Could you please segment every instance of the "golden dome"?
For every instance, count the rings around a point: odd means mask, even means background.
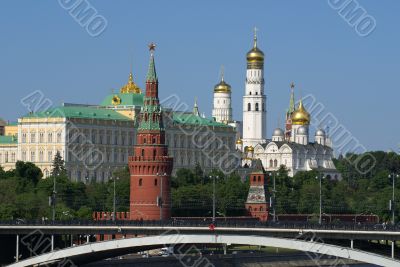
[[[291,114],[292,124],[297,125],[309,125],[310,123],[310,115],[305,109],[303,105],[302,101],[301,99],[298,108]]]
[[[130,93],[139,94],[141,93],[141,89],[133,82],[133,76],[131,71],[129,75],[128,83],[122,87],[121,86],[120,92],[124,94]]]
[[[241,139],[239,139],[236,141],[237,142],[235,143],[239,145],[240,143],[240,145],[244,143],[243,142]]]
[[[255,30],[254,37],[254,43],[253,47],[247,54],[247,62],[250,63],[263,63],[264,61],[264,54],[257,46],[257,37],[256,32]]]
[[[253,152],[254,150],[253,146],[249,146],[247,149],[248,152]]]
[[[231,91],[231,86],[224,81],[224,77],[222,75],[221,79],[220,84],[219,82],[216,86],[215,84],[214,91],[216,93],[230,93]]]

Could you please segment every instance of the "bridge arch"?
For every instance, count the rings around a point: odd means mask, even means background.
[[[109,257],[121,255],[121,252],[125,252],[131,249],[135,249],[140,250],[140,248],[159,247],[168,244],[234,244],[264,246],[285,248],[338,257],[338,262],[340,265],[340,258],[344,258],[382,266],[400,266],[400,261],[380,255],[350,248],[327,244],[300,240],[252,235],[212,234],[203,234],[199,235],[189,234],[180,234],[169,232],[163,235],[121,239],[91,243],[86,244],[54,251],[26,259],[10,265],[10,267],[21,267],[39,265],[59,262],[67,258],[74,263],[81,263],[79,261],[101,255]]]

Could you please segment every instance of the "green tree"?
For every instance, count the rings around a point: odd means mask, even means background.
[[[57,151],[53,161],[52,170],[51,172],[51,176],[57,176],[55,177],[62,175],[66,175],[66,172],[64,160],[63,160],[59,151]]]

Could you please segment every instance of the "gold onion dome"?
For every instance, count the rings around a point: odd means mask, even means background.
[[[141,89],[133,82],[133,76],[131,71],[129,75],[128,83],[122,87],[121,86],[120,92],[124,94],[130,93],[139,94],[141,93]]]
[[[214,92],[221,93],[230,93],[231,91],[231,86],[224,81],[224,77],[222,75],[220,83],[216,84],[214,88]]]
[[[240,139],[239,138],[236,142],[236,144],[241,145],[239,144],[243,144],[243,141]]]
[[[291,114],[292,124],[297,125],[309,125],[310,123],[310,115],[306,110],[303,105],[302,101],[301,99],[298,108]]]
[[[257,46],[257,36],[255,31],[254,38],[254,43],[253,47],[247,54],[247,62],[250,63],[254,63],[258,62],[259,63],[263,63],[264,61],[264,54]]]
[[[254,150],[253,146],[249,146],[247,149],[248,152],[253,152]]]

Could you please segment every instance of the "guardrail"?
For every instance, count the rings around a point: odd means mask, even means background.
[[[0,226],[98,226],[120,226],[165,227],[210,227],[213,221],[209,220],[200,220],[196,221],[188,220],[145,221],[135,220],[118,220],[114,221],[108,220],[103,221],[83,220],[50,221],[32,220],[8,220],[6,221],[0,221]],[[375,231],[400,231],[400,225],[380,224],[364,224],[342,223],[327,223],[323,224],[304,222],[272,222],[246,221],[218,220],[213,225],[214,227],[251,228],[268,228],[291,229],[306,229],[337,230]]]

